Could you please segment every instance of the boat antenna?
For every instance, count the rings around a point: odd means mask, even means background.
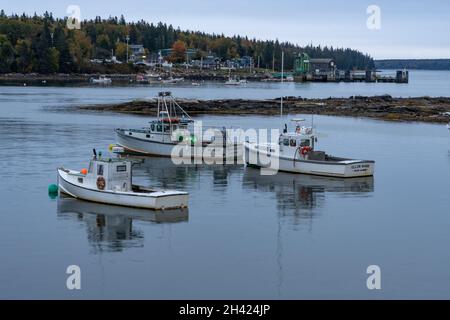
[[[283,86],[284,76],[284,51],[282,51],[282,57],[281,74],[281,88]],[[283,114],[283,94],[281,95],[280,110],[280,115],[282,118]]]

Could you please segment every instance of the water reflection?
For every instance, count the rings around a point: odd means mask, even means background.
[[[323,177],[280,172],[272,176],[264,176],[260,174],[260,170],[251,168],[245,168],[243,175],[243,189],[249,191],[253,191],[259,194],[265,194],[269,193],[275,195],[275,199],[278,212],[277,226],[276,249],[275,253],[277,268],[277,293],[279,297],[283,297],[283,288],[285,284],[284,257],[283,222],[285,222],[290,226],[294,226],[307,224],[311,230],[313,219],[323,210],[317,210],[323,206],[326,200],[327,194],[335,194],[341,197],[367,197],[371,195],[374,190],[374,177],[368,177],[347,179]]]
[[[325,198],[327,193],[335,193],[342,197],[369,197],[374,190],[374,177],[369,177],[353,178],[349,179],[324,177],[296,174],[292,174],[281,172],[272,176],[261,175],[259,170],[251,168],[246,168],[244,172],[243,183],[244,190],[250,190],[260,192],[273,193],[275,196],[279,213],[282,217],[293,217],[292,224],[299,224],[303,219],[310,219],[319,211],[314,209],[324,206]]]
[[[139,163],[134,166],[134,174],[135,182],[144,179],[146,184],[152,184],[153,186],[171,189],[185,189],[190,187],[201,179],[211,181],[203,181],[206,183],[212,183],[212,191],[224,191],[228,186],[230,177],[241,175],[243,166],[241,165],[222,165],[218,164],[214,165],[196,164],[175,165],[170,158],[154,157],[132,157]]]
[[[135,208],[130,208],[96,203],[75,199],[70,197],[60,196],[57,203],[57,214],[59,218],[75,219],[86,224],[87,239],[96,253],[106,251],[114,251],[119,252],[131,247],[143,247],[144,239],[144,232],[133,226],[133,221],[139,221],[157,223],[176,223],[188,221],[188,209],[169,210],[161,211],[154,211]]]

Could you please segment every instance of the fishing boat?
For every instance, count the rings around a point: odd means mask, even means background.
[[[107,77],[104,75],[100,75],[99,78],[91,78],[90,81],[91,83],[98,84],[110,84],[112,83],[112,79]]]
[[[232,77],[231,74],[231,69],[229,69],[229,74],[228,79],[224,84],[228,86],[239,86],[247,83],[247,80],[241,80],[236,77]]]
[[[225,85],[230,86],[237,86],[242,85],[247,83],[247,80],[241,80],[234,78],[230,79],[225,82]]]
[[[132,161],[126,159],[116,158],[103,158],[100,153],[98,157],[94,148],[94,154],[89,164],[89,169],[83,169],[80,171],[70,170],[62,167],[57,169],[58,177],[58,186],[60,191],[75,198],[101,203],[131,207],[159,210],[181,208],[187,207],[188,203],[188,193],[179,191],[165,190],[157,190],[132,184]]]
[[[246,141],[244,144],[245,152],[245,163],[250,166],[295,173],[309,174],[313,175],[348,178],[353,177],[358,177],[373,176],[375,162],[370,160],[359,160],[337,157],[327,154],[323,151],[316,151],[315,146],[317,139],[312,127],[299,126],[299,122],[305,119],[292,119],[297,124],[294,132],[288,132],[286,124],[277,144],[272,143],[260,144],[253,142]]]
[[[202,133],[196,128],[196,123],[175,100],[170,92],[160,92],[157,99],[157,119],[150,122],[150,126],[140,129],[125,129],[119,128],[115,130],[116,136],[117,146],[122,147],[128,152],[144,155],[152,155],[168,157],[176,157],[183,158],[185,157],[218,160],[224,159],[231,160],[237,160],[242,164],[243,151],[242,144],[240,137],[228,135],[226,126],[221,128],[201,126]]]
[[[184,81],[184,78],[176,78],[170,77],[167,79],[163,79],[160,81],[164,84],[176,84],[176,83]]]

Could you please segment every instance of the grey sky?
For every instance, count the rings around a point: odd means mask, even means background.
[[[434,0],[425,1],[349,0],[345,1],[319,0],[314,1],[292,0],[264,1],[230,0],[223,1],[205,0],[173,0],[169,1],[157,0],[148,1],[140,0],[129,1],[81,0],[62,1],[48,0],[35,1],[25,0],[18,2],[2,0],[0,7],[8,14],[25,12],[29,14],[42,13],[47,10],[60,17],[66,16],[66,7],[72,4],[80,6],[82,18],[92,18],[98,15],[103,17],[124,15],[127,21],[144,19],[150,22],[162,21],[183,29],[196,30],[212,33],[236,34],[263,39],[277,39],[305,45],[309,43],[339,47],[351,47],[370,54],[375,58],[450,58],[450,1]],[[365,24],[369,16],[366,11],[370,4],[378,5],[381,10],[381,30],[369,30]]]

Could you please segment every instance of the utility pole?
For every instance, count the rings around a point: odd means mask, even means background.
[[[284,51],[282,51],[282,60],[281,64],[282,62],[281,71],[281,82],[282,88],[283,90],[284,74]],[[280,109],[281,113],[281,118],[283,115],[283,93],[281,96],[281,105]]]
[[[126,61],[128,65],[129,59],[129,44],[130,36],[128,35],[126,35],[126,41],[127,45],[126,54]]]
[[[273,73],[275,70],[275,55],[273,52],[272,70]]]

